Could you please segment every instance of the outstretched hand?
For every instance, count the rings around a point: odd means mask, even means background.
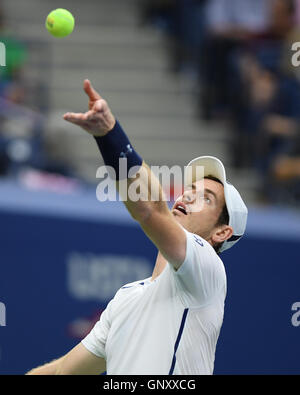
[[[95,136],[102,136],[106,135],[109,131],[113,129],[116,121],[107,103],[95,90],[92,86],[89,80],[84,80],[84,85],[83,87],[85,92],[89,98],[89,111],[82,113],[73,113],[69,112],[64,114],[63,118],[67,121],[79,126],[86,131],[91,134]]]

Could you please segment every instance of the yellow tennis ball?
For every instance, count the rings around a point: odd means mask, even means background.
[[[50,12],[46,19],[46,24],[45,24],[48,31],[55,37],[65,37],[72,33],[73,29],[74,29],[75,21],[73,16],[68,10],[59,8]]]

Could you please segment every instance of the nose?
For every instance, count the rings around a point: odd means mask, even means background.
[[[184,191],[183,195],[182,200],[184,203],[189,204],[193,203],[195,201],[196,195],[194,191],[192,190],[187,190],[185,191]]]

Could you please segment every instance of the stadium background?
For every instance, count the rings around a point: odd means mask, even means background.
[[[215,374],[299,374],[298,356],[300,351],[299,287],[300,269],[298,252],[300,239],[299,184],[299,69],[291,67],[290,42],[300,41],[297,30],[299,13],[298,1],[229,1],[215,0],[152,0],[61,0],[1,0],[0,5],[0,41],[6,44],[7,67],[0,67],[0,208],[1,226],[0,301],[6,308],[5,326],[0,326],[0,374],[23,374],[31,368],[64,354],[87,333],[117,289],[125,283],[147,277],[151,274],[156,251],[119,202],[99,203],[96,198],[96,170],[102,163],[93,139],[61,119],[64,111],[83,111],[87,105],[82,88],[83,79],[88,77],[108,102],[128,133],[134,145],[149,165],[184,165],[195,156],[210,154],[219,157],[226,166],[230,181],[237,186],[249,207],[249,221],[246,235],[235,248],[222,254],[229,280],[224,323],[217,348]],[[68,8],[77,19],[73,35],[64,39],[53,39],[44,28],[45,17],[53,8]]]

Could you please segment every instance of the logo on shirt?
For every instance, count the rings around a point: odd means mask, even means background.
[[[204,245],[204,244],[201,239],[194,235],[194,239],[196,242],[198,244],[203,247]]]
[[[120,153],[120,157],[124,158],[126,157],[133,152],[133,150],[130,144],[129,144],[125,147],[127,148],[126,152],[122,152]]]

